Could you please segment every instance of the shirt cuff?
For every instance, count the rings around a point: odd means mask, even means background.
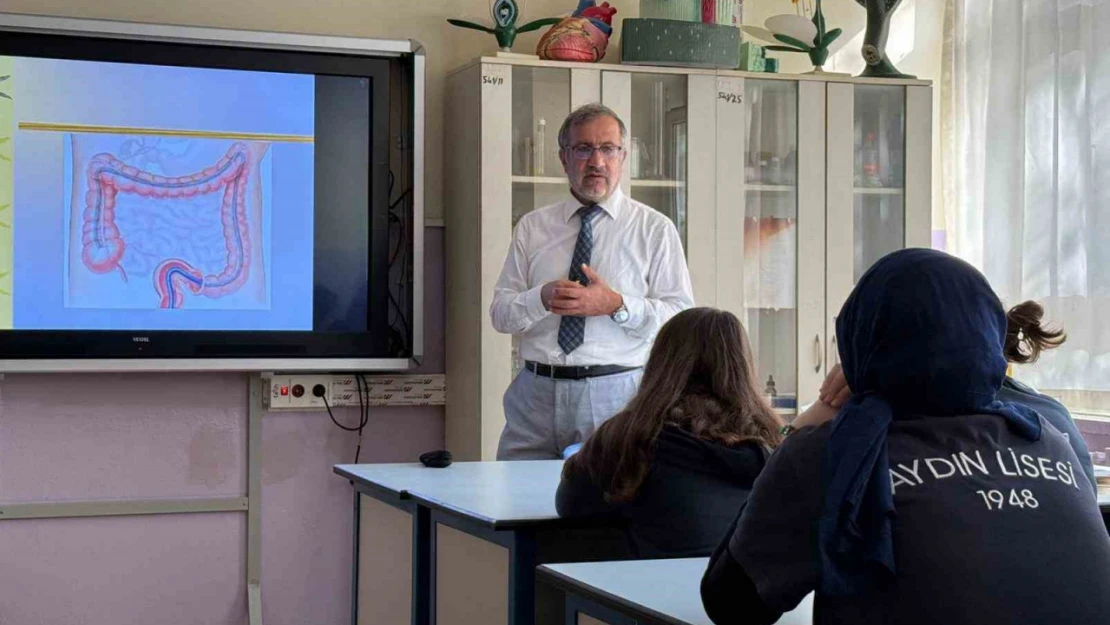
[[[533,324],[551,314],[544,306],[542,300],[542,292],[543,284],[526,291],[523,295],[523,299],[528,317]]]
[[[643,326],[646,303],[643,297],[625,295],[622,294],[623,303],[629,314],[628,319],[623,323],[618,325],[625,328],[635,329]]]

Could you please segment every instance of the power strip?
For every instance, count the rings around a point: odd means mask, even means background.
[[[328,407],[360,406],[359,385],[354,375],[339,375],[275,375],[267,378],[264,401],[267,408],[274,411],[289,410],[324,410]],[[364,375],[367,384],[362,386],[362,403],[371,406],[419,406],[446,405],[445,374],[420,374],[386,375]]]

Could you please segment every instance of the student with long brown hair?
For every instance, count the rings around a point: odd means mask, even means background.
[[[710,308],[693,308],[679,313],[662,327],[652,347],[639,390],[624,410],[600,426],[576,454],[567,459],[555,502],[560,516],[607,516],[625,519],[632,545],[640,558],[708,556],[740,508],[771,451],[782,441],[782,422],[758,389],[748,338],[739,320],[731,313]]]

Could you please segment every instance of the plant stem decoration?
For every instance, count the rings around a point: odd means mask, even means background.
[[[771,33],[775,40],[786,45],[771,45],[766,47],[767,50],[782,52],[792,52],[807,53],[816,71],[823,71],[823,66],[829,55],[829,46],[842,34],[842,29],[838,28],[826,31],[826,24],[822,9],[821,0],[816,0],[815,9],[812,20],[817,32],[811,42],[809,42],[786,34],[775,32]]]
[[[509,52],[518,34],[533,31],[546,26],[558,23],[562,18],[546,18],[532,21],[517,27],[516,22],[519,15],[519,7],[516,0],[495,0],[491,6],[491,15],[496,25],[493,29],[467,20],[451,19],[446,20],[453,26],[481,31],[494,35],[501,50]]]

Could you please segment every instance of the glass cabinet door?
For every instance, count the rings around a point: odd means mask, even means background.
[[[558,133],[562,122],[570,114],[571,90],[571,71],[566,69],[514,66],[512,72],[512,223],[514,227],[522,216],[531,211],[563,200],[567,195],[569,186],[559,158]],[[519,338],[514,335],[512,341],[512,374],[514,378],[524,366],[519,356]]]
[[[905,88],[900,86],[856,85],[854,97],[854,147],[853,286],[871,266],[885,255],[905,247]]]
[[[798,165],[798,87],[795,81],[747,79],[744,86],[747,143],[744,167],[745,197],[743,286],[744,290],[744,321],[751,343],[761,389],[770,397],[773,406],[786,416],[794,414],[797,407],[797,381]]]
[[[562,200],[566,196],[568,185],[559,157],[558,134],[561,124],[570,112],[570,70],[521,66],[514,66],[512,70],[512,150],[513,226],[523,215],[533,210]]]
[[[827,360],[830,365],[840,362],[835,335],[836,317],[851,291],[866,271],[883,256],[906,246],[907,220],[906,165],[907,91],[903,85],[870,85],[829,83],[828,95],[827,232]]]
[[[687,76],[679,74],[662,74],[632,73],[630,81],[630,113],[627,120],[629,136],[627,150],[630,196],[663,213],[675,223],[685,248],[687,228],[687,150],[688,146],[687,107],[688,91]]]

